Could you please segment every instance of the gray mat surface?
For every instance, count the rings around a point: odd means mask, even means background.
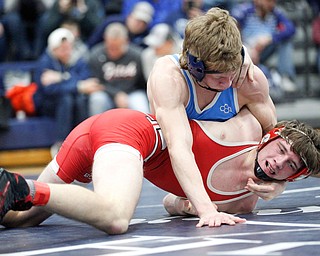
[[[118,236],[110,236],[87,225],[73,221],[54,215],[39,227],[19,229],[1,229],[1,238],[0,255],[77,255],[132,255],[235,255],[239,256],[260,255],[320,255],[320,217],[320,179],[311,178],[289,184],[284,194],[272,201],[259,201],[256,209],[252,214],[240,215],[247,219],[247,223],[234,226],[223,226],[219,228],[195,228],[197,222],[196,218],[169,217],[160,203],[165,193],[148,182],[144,183],[141,199],[128,233]]]

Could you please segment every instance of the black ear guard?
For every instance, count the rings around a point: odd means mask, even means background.
[[[199,82],[201,82],[207,73],[208,74],[218,74],[222,72],[211,70],[213,71],[206,70],[206,68],[204,62],[193,55],[188,52],[190,51],[187,51],[187,57],[188,61],[187,62],[188,70],[193,77]],[[243,47],[242,46],[241,53],[242,59],[242,63],[243,65],[245,52]]]
[[[187,51],[188,64],[187,62],[188,69],[191,75],[199,82],[201,82],[203,79],[205,75],[205,66],[203,61],[199,60],[197,60],[199,59],[188,52]]]
[[[243,66],[245,55],[245,51],[243,46],[242,45],[241,52],[242,60],[242,64]]]

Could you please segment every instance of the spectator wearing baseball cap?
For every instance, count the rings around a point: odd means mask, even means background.
[[[148,24],[152,21],[154,13],[154,9],[151,4],[150,4],[147,2],[141,1],[143,2],[138,2],[134,7],[132,12],[131,13],[132,16],[138,20],[145,22],[147,24]]]
[[[156,60],[160,57],[163,56],[181,52],[182,46],[182,40],[180,36],[173,30],[171,26],[165,23],[161,23],[154,26],[151,30],[148,36],[145,37],[144,42],[147,46],[143,51],[141,56],[144,75],[147,80],[148,77]]]
[[[55,144],[51,147],[53,157],[61,145],[61,143],[74,127],[83,120],[88,117],[88,110],[87,101],[88,94],[103,89],[96,78],[92,78],[88,64],[81,58],[72,58],[73,54],[74,35],[71,31],[65,28],[59,28],[50,33],[48,38],[46,51],[39,57],[38,64],[35,70],[35,81],[38,87],[37,91],[34,97],[36,109],[40,116],[47,116],[55,119],[56,125],[56,135]]]
[[[74,37],[71,31],[67,29],[63,28],[58,28],[51,33],[48,38],[48,45],[47,43],[48,50],[52,53],[53,50],[61,46],[61,44],[65,41],[67,41],[72,44],[74,41]]]

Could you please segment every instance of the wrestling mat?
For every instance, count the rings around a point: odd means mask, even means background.
[[[31,228],[9,229],[1,228],[1,239],[0,254],[9,256],[18,255],[40,255],[53,256],[62,255],[66,256],[77,255],[102,255],[125,256],[148,255],[182,255],[186,256],[203,255],[234,255],[238,256],[261,255],[279,256],[296,255],[320,255],[320,180],[315,177],[289,184],[284,194],[271,201],[259,201],[255,211],[241,216],[247,219],[247,223],[234,226],[224,226],[217,228],[196,228],[197,218],[169,217],[162,205],[162,199],[165,193],[146,181],[143,187],[142,196],[128,232],[123,235],[111,236],[87,225],[80,223],[55,215],[50,218],[40,226]]]

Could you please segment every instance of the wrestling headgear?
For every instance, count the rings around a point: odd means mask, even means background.
[[[281,131],[285,128],[283,127],[277,127],[279,128],[275,128],[270,131],[263,137],[258,146],[258,152],[264,147],[270,142],[280,137],[284,139],[286,139],[281,135]],[[303,179],[308,177],[311,173],[311,172],[307,167],[305,163],[304,166],[296,173],[292,175],[285,179],[285,181],[287,181],[291,182]],[[258,178],[265,181],[279,181],[268,176],[267,175],[262,169],[258,163],[258,153],[255,161],[255,165],[254,169],[255,175]],[[303,162],[306,162],[303,160],[302,158]]]
[[[201,82],[207,73],[208,74],[218,74],[223,72],[212,70],[206,70],[206,67],[204,61],[203,61],[191,54],[187,50],[187,66],[190,73],[198,82]],[[244,56],[245,54],[244,49],[242,46],[241,52],[242,60],[242,65],[244,61]]]
[[[217,74],[222,72],[216,71],[210,71],[206,70],[206,68],[204,62],[191,54],[188,52],[187,51],[187,56],[188,60],[187,63],[188,69],[191,75],[199,82],[201,82],[207,73],[208,74]]]

